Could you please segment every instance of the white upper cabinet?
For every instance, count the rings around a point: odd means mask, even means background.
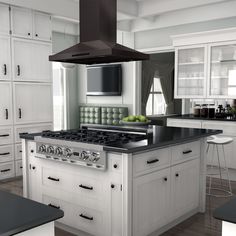
[[[206,93],[206,57],[207,48],[204,46],[197,47],[189,47],[177,48],[175,56],[176,56],[175,85],[175,98],[193,98],[204,97]]]
[[[52,33],[52,29],[51,16],[47,14],[39,12],[34,12],[34,27],[33,38],[47,41],[51,41]]]
[[[12,90],[11,83],[1,82],[0,83],[0,120],[0,125],[8,125],[12,123]]]
[[[14,96],[15,123],[18,124],[32,123],[47,122],[52,122],[52,90],[50,84],[34,83],[19,83],[14,84]]]
[[[12,34],[13,36],[27,38],[40,40],[47,41],[51,41],[52,28],[51,21],[51,16],[48,14],[35,11],[28,9],[16,7],[12,7],[11,14],[11,18]]]
[[[229,97],[232,98],[236,98],[236,41],[235,43],[225,44],[216,44],[210,45],[210,77],[208,89],[209,97],[218,98],[225,98]]]
[[[0,4],[0,23],[1,21],[0,26],[0,34],[5,34],[9,35],[10,31],[10,22],[9,11],[9,7],[8,5]]]
[[[10,48],[10,38],[6,36],[0,36],[0,71],[0,80],[10,80],[11,78],[11,71]]]
[[[13,60],[12,64],[13,68],[13,79],[19,81],[32,81],[51,82],[52,72],[52,66],[51,62],[49,62],[48,58],[51,53],[51,44],[47,43],[14,38],[12,41],[12,56]]]
[[[11,7],[11,21],[12,35],[17,37],[32,38],[33,21],[32,20],[32,11],[28,9],[17,7]]]

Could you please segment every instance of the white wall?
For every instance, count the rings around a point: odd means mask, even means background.
[[[235,27],[236,25],[236,17],[231,17],[233,18],[229,18],[218,20],[207,21],[199,23],[194,23],[181,25],[177,26],[158,29],[153,30],[143,31],[135,33],[135,48],[138,49],[143,49],[159,47],[165,47],[172,46],[172,44],[171,35],[175,35],[182,34],[197,32],[213,30],[226,28]]]
[[[128,62],[122,63],[123,77],[123,87],[122,96],[86,96],[87,86],[87,75],[86,66],[80,65],[78,67],[78,96],[79,104],[83,105],[88,104],[86,105],[117,106],[125,106],[129,107],[130,114],[133,113],[134,108],[135,104],[134,98],[135,82],[136,77],[135,76],[135,62]],[[125,33],[119,31],[117,37],[117,41],[122,44],[129,47],[134,47],[134,38],[132,33]]]

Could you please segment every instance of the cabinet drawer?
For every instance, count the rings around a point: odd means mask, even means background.
[[[18,160],[22,160],[22,145],[20,144],[16,144],[15,147],[15,159]]]
[[[210,122],[202,122],[202,128],[207,129],[212,129],[223,130],[223,135],[229,135],[236,136],[236,124],[233,122],[222,122],[216,121],[212,122],[208,121]]]
[[[13,143],[13,130],[10,126],[10,128],[0,128],[0,145],[9,144]]]
[[[186,161],[187,160],[195,158],[200,156],[200,141],[196,141],[194,142],[188,143],[181,145],[176,146],[171,149],[172,151],[172,164],[175,164]]]
[[[10,162],[8,163],[0,164],[0,179],[4,179],[11,178],[15,176],[14,163],[15,162]]]
[[[17,143],[21,142],[19,135],[22,133],[37,133],[41,132],[45,130],[51,130],[52,128],[52,124],[50,123],[46,124],[37,125],[25,126],[19,126],[15,127],[15,142]]]
[[[135,176],[142,174],[143,174],[170,166],[171,162],[171,153],[170,149],[160,149],[158,150],[146,153],[138,154],[139,155],[134,155],[133,168],[133,172]]]
[[[81,196],[81,197],[94,199],[98,200],[101,199],[103,192],[103,183],[95,178],[79,175],[74,175],[66,173],[60,173],[62,172],[56,170],[43,167],[42,169],[43,185],[49,187],[51,187],[63,190],[73,194],[77,194]]]
[[[22,176],[23,173],[22,172],[23,169],[22,162],[23,161],[19,160],[15,162],[16,164],[15,163],[16,172],[16,176]]]
[[[11,145],[7,146],[0,146],[0,162],[6,162],[13,161],[14,157],[13,146]]]
[[[177,127],[192,128],[199,128],[200,130],[201,126],[201,121],[192,120],[184,119],[176,119],[168,118],[167,121],[167,126],[173,127]]]
[[[93,235],[103,235],[104,231],[103,226],[104,228],[104,212],[95,210],[95,209],[85,207],[78,205],[73,204],[47,195],[43,195],[43,203],[47,205],[51,205],[52,207],[59,208],[64,211],[64,216],[63,218],[58,220],[60,222],[75,228],[79,228],[80,230],[84,231]]]

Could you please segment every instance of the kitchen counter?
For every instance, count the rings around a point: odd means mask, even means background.
[[[207,118],[203,117],[195,117],[194,115],[190,114],[187,114],[183,115],[177,115],[169,117],[169,118],[180,119],[187,119],[202,120],[206,120],[221,121],[227,121],[236,122],[236,119],[219,118],[211,118],[205,117]]]
[[[64,215],[63,211],[53,208],[19,196],[6,192],[0,190],[0,235],[5,236],[18,234],[43,225],[56,220],[63,217]]]
[[[171,145],[175,145],[180,143],[187,142],[205,137],[222,133],[222,130],[212,130],[185,128],[166,127],[162,126],[153,126],[153,134],[148,134],[148,138],[141,141],[135,142],[130,142],[125,144],[121,144],[117,143],[116,145],[108,146],[104,146],[104,150],[107,151],[123,153],[135,153],[147,150],[161,148]],[[40,133],[35,134],[23,134],[19,137],[29,140],[34,140],[35,137],[40,135]],[[123,132],[125,128],[128,131],[133,129],[128,127],[123,127]]]

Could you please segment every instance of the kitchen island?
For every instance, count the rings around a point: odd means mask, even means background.
[[[65,217],[57,222],[57,226],[76,234],[82,231],[91,235],[102,236],[137,236],[158,235],[167,230],[196,213],[205,211],[206,161],[205,151],[206,140],[208,136],[222,133],[218,130],[212,130],[160,127],[153,127],[153,132],[141,137],[140,134],[126,134],[131,128],[122,131],[114,130],[105,131],[100,129],[87,131],[46,132],[41,134],[26,134],[21,136],[23,140],[23,164],[24,196],[32,199],[58,207],[65,212]],[[91,143],[91,137],[99,137],[102,136],[102,141],[119,137],[116,141],[100,145]],[[120,143],[118,139],[126,141]],[[85,143],[84,138],[89,136]],[[83,137],[79,142],[79,137]]]
[[[22,236],[42,236],[40,235],[54,236],[54,221],[58,219],[63,217],[64,213],[60,210],[46,206],[40,203],[35,202],[7,192],[0,191],[0,235],[3,236],[15,235]]]

